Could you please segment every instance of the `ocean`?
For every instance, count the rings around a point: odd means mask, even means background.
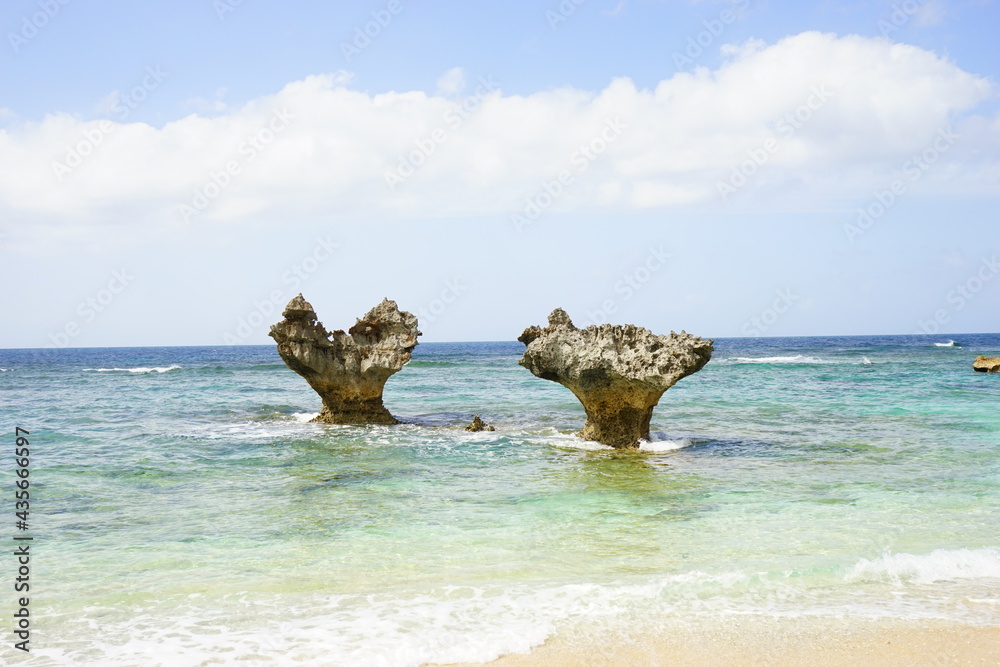
[[[15,651],[10,630],[2,653],[9,664],[178,665],[242,664],[414,665],[488,660],[560,637],[651,632],[735,616],[871,618],[905,622],[940,619],[975,625],[1000,625],[1000,377],[972,372],[975,356],[1000,354],[1000,335],[717,339],[712,362],[665,393],[652,418],[653,439],[638,453],[617,451],[574,437],[585,421],[582,407],[566,388],[536,378],[518,365],[521,343],[424,343],[385,387],[385,406],[404,423],[396,426],[333,426],[307,423],[320,408],[319,396],[281,362],[273,346],[0,350],[0,374],[7,463],[1,467],[9,520],[4,540],[31,535],[30,654]],[[14,528],[15,426],[30,432],[30,529]],[[0,611],[13,629],[15,557],[0,558],[6,593]],[[498,430],[478,433],[462,430],[476,412]]]

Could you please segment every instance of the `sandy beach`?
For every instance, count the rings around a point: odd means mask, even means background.
[[[663,634],[609,637],[578,636],[553,639],[536,648],[529,654],[510,654],[487,664],[498,667],[547,666],[571,667],[624,665],[637,666],[705,666],[709,665],[780,666],[895,666],[1000,665],[1000,626],[973,626],[940,621],[915,623],[894,621],[827,618],[771,618],[745,615],[722,623],[710,621],[698,626],[687,623],[679,627],[665,628]]]

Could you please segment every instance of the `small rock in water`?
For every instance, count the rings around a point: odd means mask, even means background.
[[[1000,373],[1000,357],[988,358],[984,356],[978,356],[973,364],[973,369],[978,372],[991,373]]]
[[[475,432],[488,431],[495,431],[495,428],[491,425],[484,422],[477,413],[470,424],[465,427],[465,431]]]

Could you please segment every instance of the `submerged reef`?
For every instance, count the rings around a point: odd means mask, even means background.
[[[973,363],[973,369],[978,372],[991,373],[1000,373],[1000,357],[988,358],[984,356],[978,356]]]
[[[346,333],[340,329],[329,333],[317,319],[313,308],[300,294],[290,301],[283,312],[284,320],[272,326],[269,334],[277,343],[278,353],[289,368],[303,377],[322,399],[322,410],[312,421],[331,424],[394,424],[399,423],[383,405],[382,395],[385,382],[409,361],[419,335],[417,318],[410,313],[399,310],[395,302],[385,299],[356,322]]]
[[[658,336],[636,325],[592,325],[584,329],[575,327],[566,312],[557,307],[549,316],[547,327],[530,326],[517,339],[528,347],[519,363],[540,378],[556,382],[570,389],[584,406],[588,418],[579,436],[621,449],[637,448],[641,439],[648,440],[652,412],[663,393],[681,379],[698,371],[707,364],[713,351],[713,342],[684,332]]]

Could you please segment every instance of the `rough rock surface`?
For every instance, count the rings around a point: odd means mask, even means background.
[[[484,422],[477,413],[469,424],[463,430],[472,432],[491,431],[495,431],[495,428],[491,425]]]
[[[653,409],[664,392],[679,380],[700,370],[711,358],[714,343],[684,332],[657,336],[646,329],[630,325],[592,325],[584,329],[576,328],[564,310],[557,308],[548,316],[548,327],[531,326],[517,339],[528,347],[519,363],[538,377],[557,382],[571,390],[583,404],[588,418],[580,436],[618,448],[636,448],[640,439],[649,439],[649,427]]]
[[[333,424],[394,424],[398,422],[383,405],[382,396],[385,381],[409,361],[419,335],[417,318],[408,312],[400,311],[394,301],[385,299],[356,322],[346,333],[340,329],[329,333],[317,319],[312,306],[300,294],[290,301],[283,312],[284,319],[271,327],[269,335],[276,341],[279,354],[288,367],[303,377],[322,399],[322,411],[311,421]]]
[[[1000,357],[988,358],[984,356],[978,356],[973,363],[973,369],[978,372],[991,373],[1000,373]]]

